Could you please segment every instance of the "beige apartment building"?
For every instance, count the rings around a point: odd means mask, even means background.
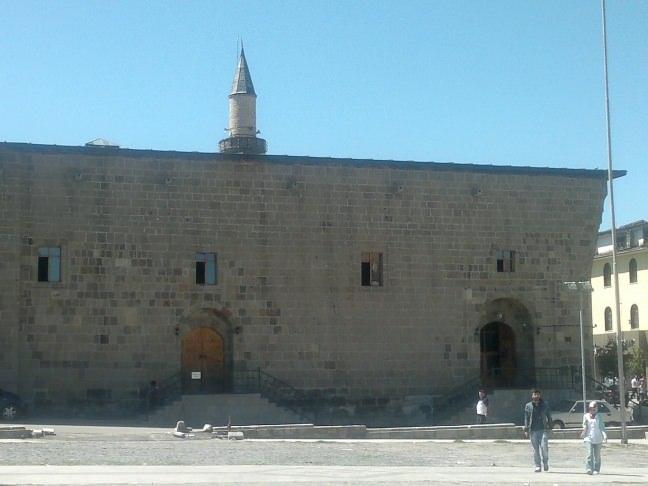
[[[619,285],[621,328],[624,339],[633,340],[640,345],[645,345],[648,331],[648,221],[641,220],[620,227],[617,231],[617,268]],[[612,240],[611,229],[598,234],[597,248],[593,264],[591,281],[593,290],[592,297],[592,320],[594,327],[594,343],[601,346],[615,338],[616,326],[614,281],[612,263]]]

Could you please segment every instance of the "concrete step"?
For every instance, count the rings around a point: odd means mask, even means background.
[[[154,412],[149,416],[147,421],[149,425],[173,427],[178,420],[183,420],[188,427],[202,427],[203,424],[208,423],[214,426],[226,426],[230,420],[233,425],[303,423],[308,421],[291,411],[270,402],[259,394],[211,394],[207,395],[183,395],[182,398]]]

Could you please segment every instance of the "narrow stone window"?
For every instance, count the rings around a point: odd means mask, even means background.
[[[383,286],[383,254],[379,252],[363,252],[361,255],[361,286]]]
[[[637,283],[637,263],[635,259],[634,258],[630,260],[629,265],[629,282],[632,283]]]
[[[196,284],[205,285],[217,285],[217,253],[196,253]]]
[[[612,311],[610,307],[606,307],[604,313],[604,327],[605,331],[612,331]]]
[[[105,334],[101,334],[99,335],[95,335],[95,343],[100,344],[109,344],[110,340],[109,341],[109,336]]]
[[[56,247],[49,247],[47,248],[39,248],[38,253],[38,282],[60,282],[60,248]]]
[[[611,266],[609,263],[605,263],[603,271],[604,287],[610,287],[611,285]]]
[[[509,273],[515,271],[515,266],[514,262],[515,258],[515,252],[510,250],[497,251],[497,273]]]
[[[637,329],[639,326],[639,314],[638,307],[635,303],[631,306],[630,319],[630,327],[633,329]]]

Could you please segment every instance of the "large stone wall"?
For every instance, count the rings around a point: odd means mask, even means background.
[[[0,346],[0,384],[20,392],[27,400],[56,403],[86,398],[88,390],[109,390],[113,399],[132,396],[151,379],[160,380],[180,370],[180,340],[193,326],[210,325],[226,333],[227,361],[234,370],[260,368],[297,388],[353,397],[401,396],[438,393],[480,374],[479,328],[495,319],[510,323],[535,367],[580,364],[577,298],[561,290],[560,281],[588,278],[605,192],[605,177],[603,172],[265,156],[252,157],[205,154],[11,144],[0,144]],[[36,281],[38,247],[61,246],[61,283]],[[361,287],[360,254],[371,250],[384,253],[384,286]],[[218,286],[195,285],[195,252],[218,253]],[[497,250],[516,251],[515,273],[496,273]]]

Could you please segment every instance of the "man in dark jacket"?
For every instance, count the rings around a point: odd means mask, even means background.
[[[541,464],[546,472],[549,470],[548,463],[549,456],[548,451],[548,436],[551,430],[552,418],[548,404],[542,399],[540,390],[534,388],[531,395],[531,401],[526,404],[525,408],[524,427],[525,437],[530,438],[534,452],[535,472],[541,472]]]

